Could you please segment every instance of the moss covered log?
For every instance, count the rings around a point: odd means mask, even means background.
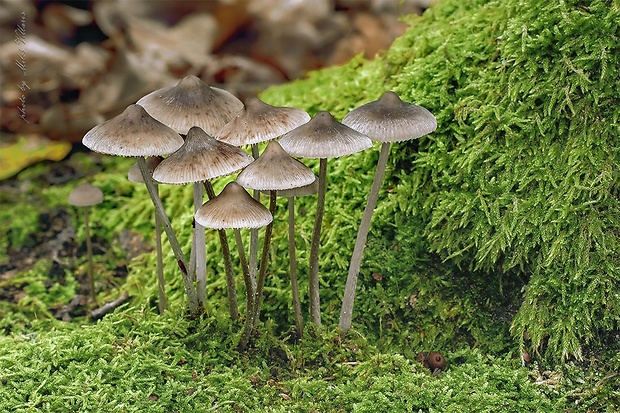
[[[620,3],[616,1],[543,1],[533,0],[477,1],[443,0],[420,17],[409,17],[410,28],[384,55],[369,62],[358,57],[346,65],[310,73],[306,79],[266,91],[261,98],[272,104],[297,106],[313,113],[325,108],[339,118],[358,105],[378,98],[384,90],[394,90],[405,100],[421,105],[437,115],[438,131],[415,142],[395,146],[392,165],[366,253],[366,273],[379,270],[399,280],[399,288],[423,274],[439,273],[446,285],[469,285],[474,300],[484,301],[487,308],[513,301],[519,310],[507,313],[512,335],[522,347],[543,350],[554,358],[580,357],[586,345],[601,344],[616,334],[620,326],[620,55]],[[370,152],[340,161],[340,170],[353,172],[373,163]],[[370,186],[370,174],[357,174],[356,189]],[[359,204],[338,204],[349,216],[358,216]],[[360,294],[368,300],[371,287],[362,285]],[[324,280],[340,286],[341,280]],[[331,277],[343,277],[336,270]],[[348,244],[343,238],[334,242]]]

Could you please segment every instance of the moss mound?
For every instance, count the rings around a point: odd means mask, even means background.
[[[620,203],[620,72],[620,7],[617,1],[572,1],[554,2],[534,0],[478,1],[443,0],[421,17],[409,17],[410,28],[383,56],[369,62],[358,57],[345,66],[310,73],[307,79],[267,90],[261,97],[271,104],[299,106],[313,113],[323,108],[340,117],[359,104],[378,98],[383,91],[393,89],[404,99],[426,107],[437,116],[439,127],[432,135],[393,148],[388,189],[376,212],[362,276],[359,313],[379,295],[368,273],[378,271],[393,280],[402,312],[391,308],[395,325],[406,326],[404,298],[420,299],[420,277],[435,277],[455,291],[469,290],[467,310],[479,308],[492,312],[495,305],[504,305],[513,337],[524,347],[531,347],[557,358],[580,357],[586,345],[597,345],[614,336],[620,326]],[[373,163],[375,154],[366,153],[336,161],[334,168],[356,178],[341,182],[342,175],[332,175],[332,183],[345,185],[332,198],[370,186],[370,174],[359,171]],[[346,214],[355,228],[361,206],[354,202],[340,205],[332,220]],[[339,230],[340,235],[330,234],[328,217],[326,241],[342,245],[339,252],[347,256],[345,239],[355,231]],[[344,265],[335,264],[325,282],[340,285]],[[449,318],[451,309],[434,307],[438,321]]]

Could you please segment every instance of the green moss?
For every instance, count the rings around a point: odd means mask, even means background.
[[[76,326],[59,324],[52,328],[27,334],[14,333],[0,338],[0,410],[23,412],[97,411],[156,412],[172,411],[191,412],[201,411],[244,412],[260,411],[281,412],[317,410],[326,412],[423,411],[459,412],[463,410],[485,412],[561,412],[612,411],[620,406],[612,372],[618,367],[618,356],[609,364],[598,364],[590,370],[573,364],[540,373],[535,364],[530,368],[521,368],[519,359],[493,356],[469,349],[446,353],[448,368],[436,377],[412,359],[399,354],[381,353],[360,336],[352,336],[345,340],[328,331],[318,338],[309,333],[305,339],[294,344],[287,344],[267,333],[262,335],[247,354],[234,352],[234,339],[238,326],[223,317],[212,317],[189,320],[170,311],[161,316],[148,309],[124,306],[95,324]]]
[[[580,357],[585,346],[596,345],[620,328],[620,213],[619,84],[620,50],[617,23],[620,19],[620,6],[615,1],[484,1],[464,2],[444,0],[422,16],[408,18],[411,27],[382,57],[370,62],[358,58],[344,66],[311,73],[307,79],[267,90],[261,97],[273,104],[292,105],[314,112],[320,107],[340,116],[361,103],[378,98],[384,90],[393,89],[406,100],[425,106],[437,116],[439,127],[432,135],[393,148],[392,168],[388,173],[390,193],[382,199],[374,221],[374,236],[384,240],[372,242],[366,257],[391,255],[389,274],[403,285],[413,277],[436,276],[428,267],[439,265],[449,286],[459,286],[464,276],[470,278],[473,297],[488,298],[487,310],[495,303],[510,310],[515,296],[522,298],[516,317],[508,312],[513,336],[520,345],[546,351],[553,358]],[[389,253],[404,233],[416,242],[398,253],[411,257],[411,265]],[[359,163],[362,156],[339,160],[340,170]],[[344,231],[335,243],[349,246],[350,231]],[[362,277],[378,262],[369,257]],[[326,272],[327,284],[342,274]],[[368,176],[360,176],[361,188],[370,185]],[[461,305],[467,298],[457,292],[453,298]],[[345,206],[338,213],[348,215],[354,210]],[[469,323],[476,318],[462,316],[459,321]]]

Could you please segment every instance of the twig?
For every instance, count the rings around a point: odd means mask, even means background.
[[[126,291],[125,293],[115,300],[107,303],[100,307],[92,311],[91,312],[91,319],[96,320],[100,319],[104,316],[129,300],[129,295]]]

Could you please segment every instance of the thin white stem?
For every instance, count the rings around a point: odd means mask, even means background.
[[[261,256],[260,266],[254,300],[254,326],[258,323],[260,315],[260,309],[262,301],[262,294],[268,266],[268,254],[270,246],[273,226],[273,219],[265,228],[265,234],[262,253]],[[276,191],[271,189],[270,194],[269,211],[273,217],[275,213],[276,201]]]
[[[296,251],[295,244],[295,212],[294,197],[290,196],[288,199],[288,236],[289,258],[289,265],[292,295],[292,302],[294,311],[295,323],[298,336],[301,337],[303,330],[303,317],[301,309],[300,297],[298,284],[297,273]]]
[[[161,235],[161,219],[158,214],[155,214],[155,239],[156,243],[157,263],[158,292],[159,301],[158,306],[160,314],[164,313],[167,307],[167,300],[165,292],[165,280],[163,270],[163,255]],[[158,193],[158,187],[156,184],[155,188]]]
[[[206,308],[206,243],[204,227],[198,223],[194,221],[194,235],[193,239],[195,243],[192,249],[195,250],[195,263],[196,269],[195,276],[197,291],[198,303],[203,309]],[[194,214],[202,206],[203,200],[203,186],[202,182],[196,182],[193,184]]]
[[[92,242],[90,232],[89,216],[89,212],[88,207],[82,207],[84,215],[84,219],[86,242],[87,249],[88,267],[88,273],[87,278],[90,297],[92,302],[96,304],[96,294],[94,282],[94,267],[92,246]]]
[[[237,349],[242,351],[246,349],[249,342],[249,340],[254,329],[255,317],[254,319],[255,311],[254,313],[255,302],[254,304],[256,287],[255,280],[251,278],[243,245],[243,241],[239,229],[235,227],[234,231],[242,269],[243,269],[244,279],[246,286],[246,316],[243,330],[238,342]]]
[[[258,228],[250,229],[250,240],[249,263],[249,267],[250,275],[255,283],[257,278],[258,266]],[[253,159],[257,159],[259,156],[259,152],[257,143],[251,145]],[[253,196],[256,200],[260,202],[260,191],[256,190],[253,190]]]
[[[311,247],[309,261],[309,284],[310,306],[310,319],[317,327],[321,327],[320,299],[319,290],[319,257],[320,239],[325,200],[326,189],[327,159],[322,157],[320,160],[318,193],[316,215],[311,243]]]
[[[188,308],[192,314],[196,312],[198,307],[196,292],[187,270],[186,262],[175,233],[167,216],[164,209],[145,161],[144,157],[137,157],[137,161],[144,181],[146,185],[147,189],[155,208],[155,212],[160,216],[163,227],[176,259],[178,265],[181,270],[184,283],[185,291],[188,301]]]
[[[346,335],[351,325],[356,286],[360,270],[364,250],[371,223],[372,214],[376,206],[390,150],[390,143],[382,143],[381,149],[373,181],[366,205],[364,210],[352,256],[345,288],[341,310],[339,324],[339,330]]]
[[[237,299],[236,285],[232,267],[232,263],[227,235],[225,229],[219,229],[218,234],[220,241],[225,268],[227,287],[229,306],[229,312],[231,319],[236,320],[239,318],[238,304]],[[214,199],[216,195],[209,180],[203,182],[205,190],[209,199]],[[247,268],[247,263],[245,265]]]

